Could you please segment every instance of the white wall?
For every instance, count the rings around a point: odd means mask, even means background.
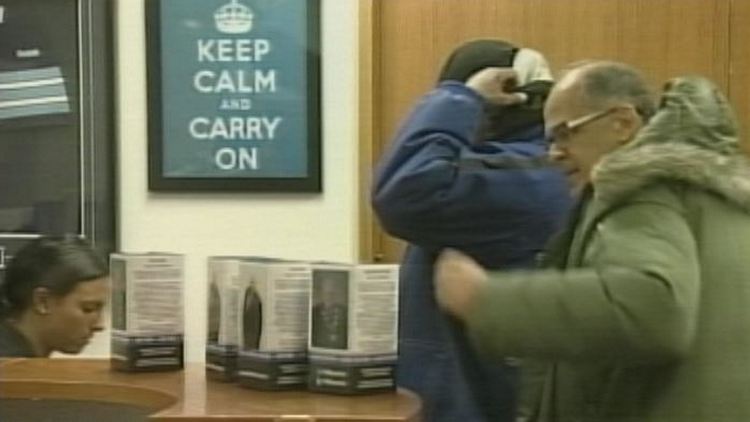
[[[358,155],[357,132],[357,0],[322,0],[322,41],[323,187],[323,194],[265,194],[243,193],[221,194],[178,194],[150,193],[147,188],[147,125],[144,13],[143,0],[119,0],[117,9],[117,90],[119,110],[119,215],[121,248],[126,251],[166,251],[186,254],[185,304],[186,308],[186,360],[202,362],[205,333],[206,293],[206,256],[222,254],[251,254],[303,259],[321,259],[353,262],[357,258]],[[86,349],[85,356],[104,356],[108,354],[108,333],[103,333]]]

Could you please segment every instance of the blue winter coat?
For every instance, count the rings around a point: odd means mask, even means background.
[[[406,121],[377,169],[371,203],[387,233],[409,242],[401,268],[398,384],[417,392],[424,401],[425,421],[512,421],[514,409],[516,368],[506,363],[480,361],[458,322],[440,311],[435,302],[432,282],[434,260],[441,249],[447,247],[459,249],[490,269],[530,267],[548,239],[560,226],[570,203],[567,185],[561,172],[541,162],[547,151],[541,124],[502,142],[473,142],[483,117],[483,99],[460,82],[446,81],[423,98]]]

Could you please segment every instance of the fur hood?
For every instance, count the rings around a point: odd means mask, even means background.
[[[609,154],[594,168],[592,178],[596,198],[609,203],[617,202],[629,194],[654,182],[668,180],[686,183],[713,192],[750,211],[750,161],[739,149],[737,124],[727,100],[710,81],[699,77],[685,77],[672,80],[666,85],[659,110],[633,141]]]

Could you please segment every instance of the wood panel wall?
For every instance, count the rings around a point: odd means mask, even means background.
[[[744,0],[732,0],[730,14],[730,56],[728,69],[729,77],[728,88],[729,96],[743,130],[743,146],[746,152],[750,152],[750,41],[750,1]]]

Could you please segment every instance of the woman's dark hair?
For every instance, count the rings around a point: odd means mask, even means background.
[[[55,238],[45,237],[34,240],[21,248],[13,258],[7,268],[4,280],[0,286],[0,317],[17,314],[30,307],[34,290],[41,287],[48,289],[54,296],[64,296],[74,290],[77,284],[101,278],[108,274],[107,264],[87,242],[76,237]]]

